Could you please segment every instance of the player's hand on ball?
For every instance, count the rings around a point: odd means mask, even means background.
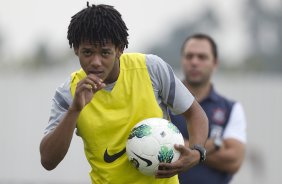
[[[84,107],[86,105],[90,102],[94,94],[98,91],[105,87],[105,83],[99,78],[93,74],[90,74],[87,76],[77,84],[76,90],[73,102],[71,108],[74,110],[81,111]]]
[[[175,149],[178,150],[181,154],[178,160],[172,163],[161,163],[160,162],[158,171],[156,173],[156,178],[168,178],[180,173],[190,168],[199,163],[200,157],[200,155],[198,151],[197,150],[193,150],[188,147],[186,147],[182,145],[175,145]]]

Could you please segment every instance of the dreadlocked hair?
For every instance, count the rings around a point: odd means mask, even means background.
[[[115,46],[119,46],[121,49],[128,48],[128,33],[127,31],[128,29],[121,17],[121,14],[112,6],[102,4],[100,5],[94,5],[90,6],[88,1],[87,3],[87,7],[71,17],[71,20],[68,28],[68,32],[67,37],[69,41],[70,48],[75,47],[73,48],[78,48],[80,43],[87,41],[92,44],[96,44],[97,42],[104,45],[106,41],[110,40]]]

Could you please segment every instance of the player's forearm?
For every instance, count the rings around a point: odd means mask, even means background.
[[[231,147],[227,145],[227,146],[223,144],[219,151],[207,153],[207,158],[205,162],[205,164],[206,164],[211,167],[221,171],[226,172],[233,174],[237,172],[239,169],[242,163],[244,156],[244,147],[243,145],[239,147]],[[212,140],[208,140],[206,146],[208,147],[212,147]]]
[[[79,114],[79,112],[69,109],[65,116],[56,128],[42,139],[40,146],[41,159],[41,163],[45,169],[50,170],[54,169],[61,161],[63,159],[67,152],[73,135],[73,132],[76,126],[76,121]]]
[[[208,133],[208,119],[205,113],[201,107],[198,103],[199,102],[194,101],[192,105],[184,114],[184,115],[189,123],[188,127],[189,137],[189,146],[192,147],[193,147],[194,144],[199,144],[204,146],[207,139]]]

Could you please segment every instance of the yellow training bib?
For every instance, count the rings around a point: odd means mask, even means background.
[[[156,179],[151,176],[147,176],[143,175],[130,164],[125,152],[125,147],[128,136],[133,126],[143,119],[154,117],[163,117],[163,114],[157,102],[154,94],[151,80],[146,65],[145,54],[133,53],[131,54],[123,54],[120,58],[120,73],[118,78],[114,87],[110,92],[103,89],[94,94],[93,98],[90,103],[86,105],[80,114],[77,123],[77,129],[79,134],[82,138],[84,143],[85,154],[92,169],[90,173],[92,183],[99,184],[172,184],[178,183],[177,176],[167,179]],[[72,74],[71,91],[72,95],[74,96],[77,83],[87,76],[82,69]]]

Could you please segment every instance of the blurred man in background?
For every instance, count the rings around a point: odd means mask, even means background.
[[[243,161],[245,153],[246,135],[246,122],[243,109],[240,103],[227,99],[216,92],[212,84],[211,79],[212,75],[218,64],[218,57],[216,44],[210,36],[203,34],[196,34],[187,38],[184,42],[181,49],[181,62],[185,79],[182,81],[187,88],[195,97],[207,114],[209,121],[209,138],[206,144],[207,158],[203,164],[200,164],[179,175],[180,183],[185,184],[189,183],[194,184],[225,184],[229,183],[233,176],[239,169]],[[189,145],[189,136],[186,127],[185,118],[181,115],[174,115],[170,113],[172,122],[179,128],[185,138],[185,144]]]

